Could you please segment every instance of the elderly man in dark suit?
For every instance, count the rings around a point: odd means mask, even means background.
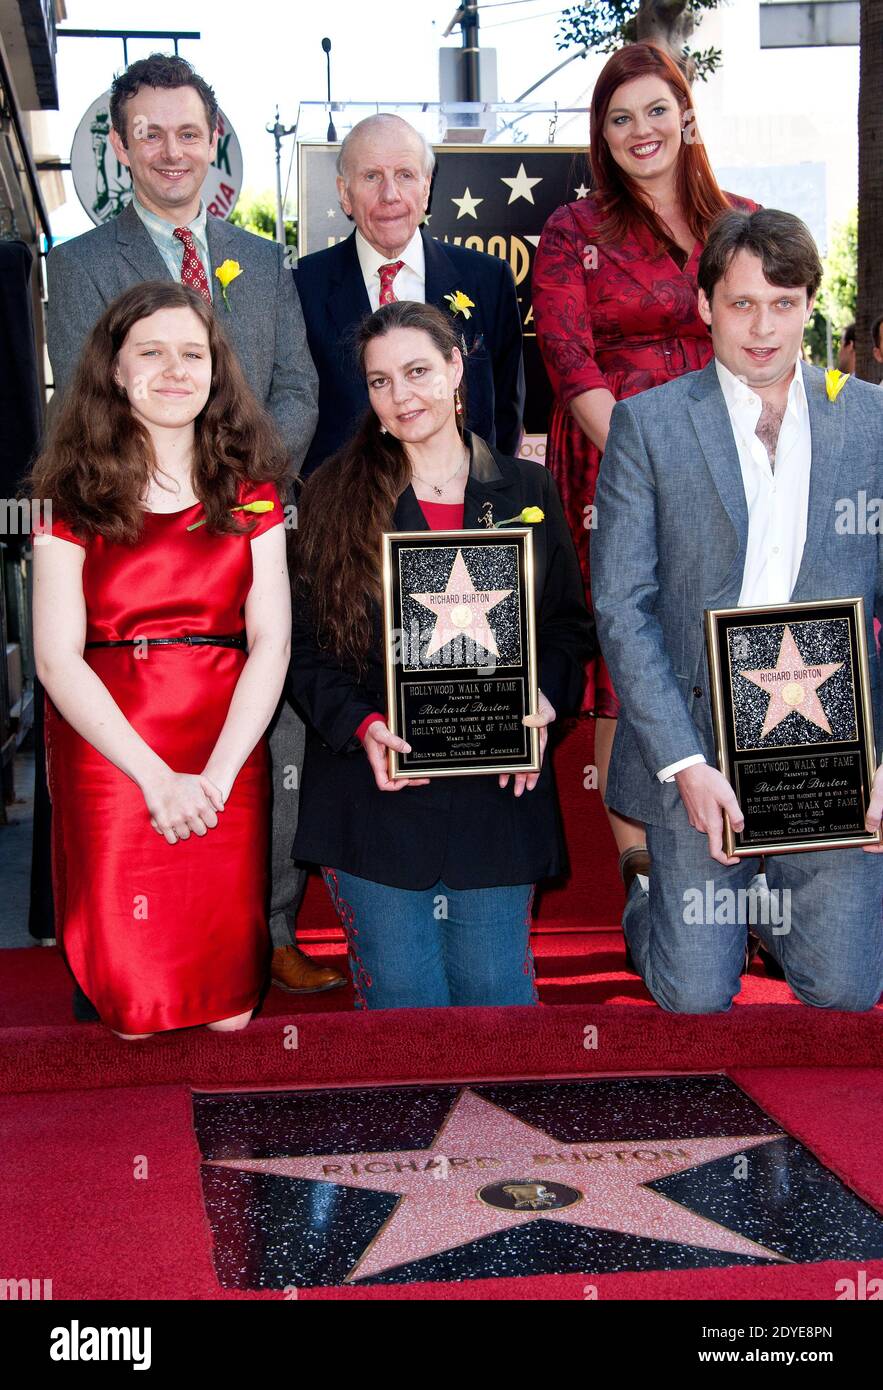
[[[156,54],[133,64],[113,84],[110,103],[111,143],[119,161],[131,170],[134,197],[118,218],[55,248],[48,257],[48,345],[56,392],[65,390],[89,332],[106,306],[124,290],[144,280],[181,279],[213,304],[255,394],[272,414],[290,454],[292,477],[298,472],[317,422],[316,374],[307,344],[302,313],[282,247],[208,214],[200,192],[218,143],[218,107],[213,90],[182,58]],[[316,967],[294,945],[294,920],[304,878],[289,859],[297,818],[299,770],[303,761],[304,726],[284,701],[271,726],[270,746],[273,771],[273,859],[270,913],[274,982],[295,993],[332,988],[345,982],[338,972]],[[240,270],[223,295],[215,272],[226,261],[236,261]]]
[[[339,152],[337,185],[342,209],[356,223],[354,233],[343,242],[301,258],[295,273],[311,352],[319,373],[319,423],[301,472],[305,477],[346,441],[369,404],[364,378],[359,374],[350,342],[351,329],[382,302],[409,300],[434,304],[444,312],[455,312],[449,298],[461,291],[473,303],[468,315],[456,315],[466,346],[466,424],[471,431],[507,455],[517,455],[520,444],[525,390],[520,312],[511,268],[497,257],[434,240],[422,221],[428,205],[435,154],[421,135],[397,115],[379,114],[362,119],[346,136]]]

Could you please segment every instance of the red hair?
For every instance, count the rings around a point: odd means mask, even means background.
[[[683,115],[692,109],[691,89],[679,67],[664,50],[651,43],[628,44],[613,54],[602,70],[594,87],[590,111],[590,159],[595,191],[604,217],[598,233],[603,240],[620,241],[641,222],[647,227],[657,242],[668,243],[671,238],[635,181],[624,172],[613,157],[603,131],[613,94],[622,84],[644,76],[657,76],[667,83]],[[711,221],[731,205],[716,180],[698,132],[695,140],[681,142],[676,171],[676,188],[679,205],[694,236],[704,243]]]

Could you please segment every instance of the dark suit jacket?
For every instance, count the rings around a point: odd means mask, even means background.
[[[23,241],[0,241],[0,419],[5,440],[0,455],[0,485],[4,498],[13,498],[39,447],[42,422],[42,403],[36,354],[30,280],[33,257],[29,248]],[[10,542],[0,531],[0,539]]]
[[[441,880],[452,889],[531,883],[564,870],[565,858],[551,760],[547,755],[536,788],[515,799],[511,785],[501,790],[495,775],[435,778],[427,785],[390,793],[380,792],[355,731],[369,713],[386,710],[381,614],[375,605],[373,648],[362,680],[318,644],[308,590],[294,590],[294,627],[288,693],[305,717],[307,737],[299,819],[292,856],[396,887],[422,890]],[[535,590],[540,687],[554,705],[559,721],[580,706],[584,664],[595,648],[594,624],[587,610],[576,556],[552,476],[540,465],[503,456],[473,436],[469,439],[472,457],[465,497],[464,526],[474,528],[484,504],[490,500],[496,521],[515,516],[524,506],[541,506],[546,519],[534,528]],[[401,496],[394,517],[395,530],[429,530],[411,486]]]
[[[205,225],[211,265],[205,269],[208,276],[227,258],[239,261],[244,273],[228,287],[229,313],[214,282],[217,319],[233,345],[253,392],[272,414],[288,450],[296,473],[304,456],[317,419],[317,380],[307,345],[302,313],[280,244],[263,238],[209,214]],[[131,202],[118,217],[54,248],[47,257],[48,306],[47,338],[56,391],[60,394],[69,383],[85,340],[103,311],[120,293],[145,280],[169,280],[169,269]]]
[[[469,320],[458,314],[457,326],[463,333],[467,343],[466,378],[467,425],[469,429],[508,455],[517,453],[520,443],[525,393],[521,321],[513,274],[507,263],[493,256],[435,240],[425,228],[420,229],[425,251],[426,300],[447,314],[451,311],[443,296],[460,288],[474,303]],[[372,311],[357,255],[355,232],[345,241],[302,258],[294,273],[306,323],[309,346],[319,374],[319,423],[301,473],[306,476],[335,452],[353,435],[357,422],[369,407],[367,389],[356,362],[353,330]]]

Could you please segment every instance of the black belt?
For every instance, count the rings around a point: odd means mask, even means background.
[[[84,649],[134,647],[145,643],[149,646],[169,646],[173,645],[196,646],[212,646],[237,649],[247,651],[247,635],[244,631],[233,635],[186,635],[178,637],[160,638],[146,638],[87,642]]]

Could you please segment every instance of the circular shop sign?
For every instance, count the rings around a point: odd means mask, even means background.
[[[92,103],[78,125],[71,148],[71,172],[76,193],[83,207],[94,223],[101,224],[115,218],[132,198],[132,185],[129,167],[119,163],[110,141],[110,94],[108,90]],[[202,197],[211,215],[227,219],[235,206],[242,187],[243,165],[241,149],[235,131],[220,109],[218,115],[218,145],[215,160],[209,168],[202,190]]]

